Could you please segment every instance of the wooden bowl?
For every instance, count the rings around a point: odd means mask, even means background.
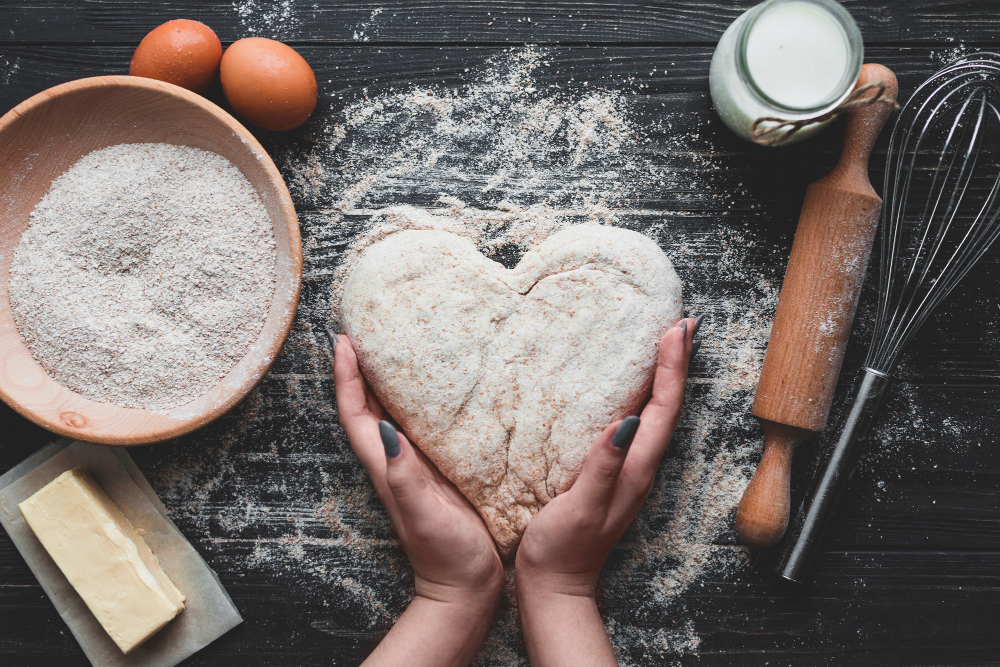
[[[25,417],[54,432],[70,438],[103,444],[134,445],[161,441],[193,431],[227,412],[258,384],[278,354],[290,330],[298,301],[302,271],[302,252],[297,217],[287,189],[275,165],[257,140],[234,118],[203,97],[176,86],[150,79],[125,76],[103,76],[68,82],[35,95],[0,118],[0,390],[0,398]],[[277,243],[277,288],[262,332],[239,363],[206,394],[171,410],[132,409],[90,400],[59,384],[35,361],[16,328],[9,302],[9,274],[14,252],[34,207],[49,189],[51,182],[87,153],[112,145],[141,142],[161,142],[201,148],[220,154],[235,164],[258,192],[271,219]]]

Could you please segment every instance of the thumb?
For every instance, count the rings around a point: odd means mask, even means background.
[[[399,510],[404,525],[411,526],[422,517],[426,518],[431,510],[434,497],[427,478],[423,473],[420,462],[412,446],[406,438],[399,433],[391,423],[382,419],[379,423],[379,430],[386,457],[386,482]]]
[[[571,490],[578,493],[587,507],[595,511],[606,511],[610,504],[630,445],[640,424],[640,417],[630,416],[616,424],[612,424],[605,430],[592,447],[585,461],[579,477]]]

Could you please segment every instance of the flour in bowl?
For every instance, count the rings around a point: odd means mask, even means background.
[[[9,294],[13,315],[21,336],[36,359],[56,381],[91,399],[127,407],[168,410],[205,394],[239,362],[259,334],[267,316],[276,283],[276,246],[271,222],[257,192],[237,168],[224,157],[205,150],[161,143],[115,145],[86,155],[56,179],[30,215],[29,224],[16,249],[10,272]]]

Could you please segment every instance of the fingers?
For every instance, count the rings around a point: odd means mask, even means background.
[[[666,332],[661,342],[651,398],[641,414],[642,421],[621,476],[627,482],[622,485],[624,491],[615,498],[615,513],[632,516],[645,499],[653,483],[659,463],[671,439],[682,408],[689,359],[692,351],[692,341],[695,330],[695,320],[685,319]]]
[[[415,449],[408,440],[388,422],[382,419],[378,426],[384,450],[387,487],[393,498],[398,511],[399,519],[407,529],[412,529],[433,516],[439,506],[437,499]]]
[[[693,320],[685,319],[666,332],[661,342],[651,398],[641,413],[642,426],[637,434],[633,455],[637,466],[649,469],[651,476],[668,445],[681,413],[694,331]]]
[[[365,415],[369,412],[366,391],[366,384],[358,365],[356,353],[347,336],[330,335],[333,346],[334,365],[333,372],[338,412],[341,422],[347,429],[347,424],[352,420]]]
[[[609,425],[597,440],[589,452],[579,476],[572,488],[572,492],[577,495],[587,511],[604,514],[610,504],[630,446],[640,425],[640,418],[630,415],[620,422]]]
[[[695,332],[695,320],[685,319],[666,332],[661,342],[651,398],[641,414],[641,420],[626,458],[618,474],[617,493],[609,500],[608,517],[614,525],[628,526],[651,489],[659,463],[669,443],[681,412],[689,360],[692,349],[692,339]]]
[[[381,496],[385,489],[385,455],[378,436],[376,420],[385,413],[378,405],[378,412],[373,412],[366,383],[359,369],[355,352],[347,336],[337,336],[330,334],[333,343],[335,390],[339,420],[347,435],[352,448],[368,472]]]

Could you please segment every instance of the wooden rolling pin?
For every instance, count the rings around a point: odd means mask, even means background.
[[[779,542],[787,527],[790,501],[790,468],[794,449],[800,443],[825,428],[879,218],[882,202],[868,180],[868,161],[873,146],[894,105],[877,103],[848,112],[841,158],[831,173],[807,188],[751,413],[759,420],[766,440],[763,457],[741,500],[736,517],[737,530],[743,542],[756,547],[767,547]],[[887,100],[895,100],[898,88],[893,72],[880,64],[863,65],[857,87],[885,81]]]

